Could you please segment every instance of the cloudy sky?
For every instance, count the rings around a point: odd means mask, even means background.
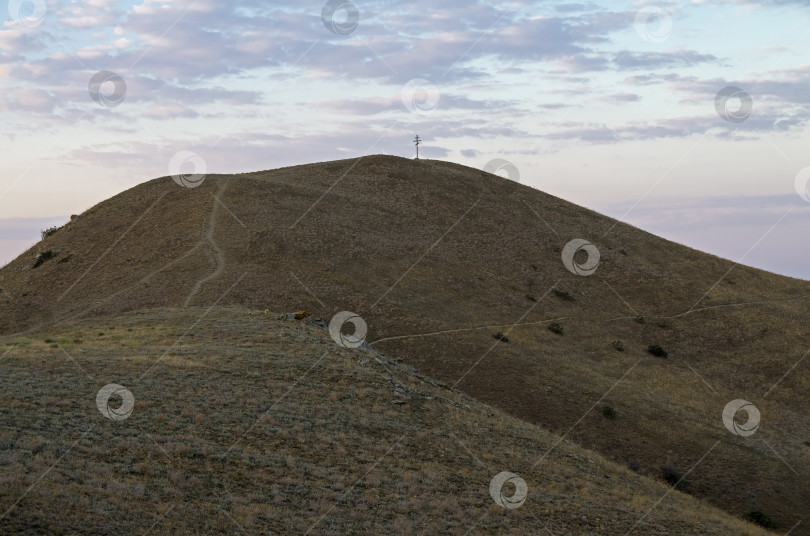
[[[515,164],[521,182],[699,249],[780,273],[810,279],[810,248],[804,247],[810,224],[810,150],[810,8],[805,0],[688,0],[650,3],[616,0],[591,2],[439,0],[429,1],[347,0],[290,2],[189,0],[11,0],[0,14],[1,150],[0,201],[0,265],[36,242],[41,228],[52,225],[138,183],[204,162],[208,172],[239,172],[380,153],[413,156],[411,140],[417,132],[424,140],[423,155],[481,168],[497,157]],[[175,155],[186,150],[200,156],[181,165]]]

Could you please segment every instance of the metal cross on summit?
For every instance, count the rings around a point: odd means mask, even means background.
[[[419,159],[419,146],[422,140],[420,138],[417,133],[413,141],[416,147],[416,159]]]

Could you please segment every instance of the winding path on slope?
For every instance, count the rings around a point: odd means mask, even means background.
[[[506,324],[478,326],[413,334],[405,334],[381,338],[373,341],[368,341],[370,345],[393,340],[427,337],[445,334],[486,329],[495,329],[508,327],[509,329],[525,326],[543,324],[554,321],[563,320],[568,320],[574,318],[570,316],[556,318],[530,322]],[[810,295],[802,295],[794,297],[770,300],[765,300],[722,304],[695,309],[691,309],[679,314],[669,316],[651,317],[662,319],[673,319],[704,311],[721,308],[738,307],[749,305],[762,305],[783,302],[796,301],[810,298]],[[634,316],[623,316],[612,318],[599,320],[602,322],[609,322],[637,318]]]
[[[212,207],[209,218],[208,232],[200,239],[200,246],[204,247],[213,265],[213,269],[211,273],[197,281],[184,302],[184,307],[188,307],[193,299],[200,291],[203,285],[207,282],[219,276],[225,268],[225,259],[224,254],[217,244],[214,238],[219,211],[219,199],[224,193],[228,185],[228,180],[218,179],[219,186],[212,202]]]

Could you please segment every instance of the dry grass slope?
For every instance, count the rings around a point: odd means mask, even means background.
[[[0,362],[0,532],[7,534],[350,534],[549,534],[561,536],[603,534],[698,535],[760,536],[768,533],[655,481],[646,478],[534,426],[481,403],[371,349],[343,349],[334,344],[325,329],[301,321],[276,320],[277,316],[234,308],[154,310],[89,320],[64,328],[33,333],[27,340],[5,338],[1,343],[10,350]],[[529,495],[521,508],[510,510],[495,505],[487,490],[491,479],[502,470],[514,471],[527,481]],[[110,381],[130,388],[136,403],[130,418],[118,422],[106,418],[95,408],[96,391]]]
[[[88,318],[158,307],[227,305],[283,311],[307,309],[327,319],[339,311],[354,311],[366,320],[372,345],[498,409],[564,436],[657,480],[687,474],[681,489],[742,518],[759,509],[772,519],[776,529],[797,536],[810,536],[810,522],[800,523],[810,503],[810,414],[807,323],[810,283],[749,268],[672,243],[565,201],[487,173],[444,162],[377,156],[232,176],[212,176],[192,191],[161,177],[97,205],[0,270],[0,333],[24,336],[37,330],[59,329]],[[725,405],[738,397],[752,402],[762,411],[762,425],[752,437],[732,436],[719,419]],[[587,239],[599,248],[602,262],[593,276],[581,277],[567,271],[560,260],[561,249],[573,238]],[[37,256],[50,250],[52,256],[35,268]],[[660,346],[667,358],[651,355],[650,346]],[[510,342],[492,338],[500,331]]]

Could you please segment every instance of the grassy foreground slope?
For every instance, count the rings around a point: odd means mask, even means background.
[[[4,338],[0,374],[0,533],[7,534],[430,534],[495,534],[614,535],[763,535],[767,533],[665,485],[639,475],[541,429],[474,400],[368,348],[344,349],[335,344],[326,330],[307,321],[279,320],[277,316],[235,307],[207,309],[193,307],[180,310],[149,310],[89,320],[31,334],[26,338]],[[527,482],[528,496],[520,508],[506,509],[496,505],[487,490],[493,477],[502,471],[513,471]],[[114,381],[132,392],[136,404],[128,419],[108,420],[96,407],[97,390]]]

